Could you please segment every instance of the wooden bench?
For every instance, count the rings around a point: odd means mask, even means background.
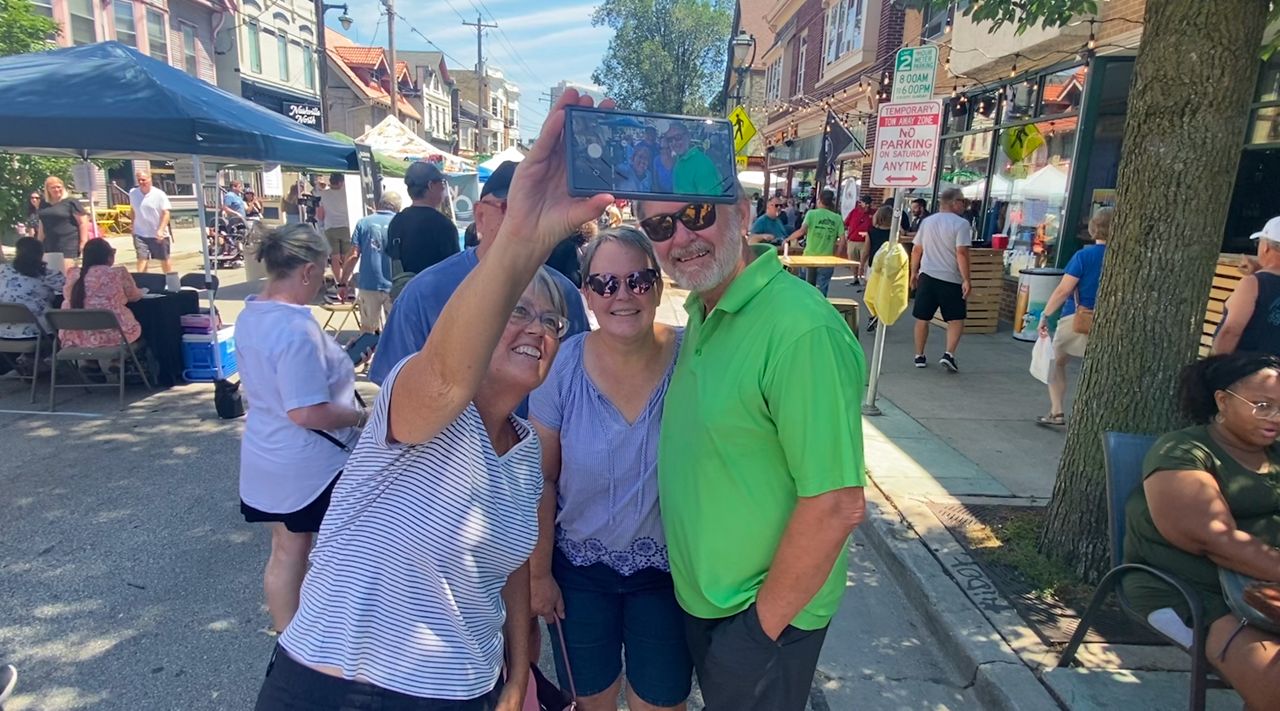
[[[1240,265],[1244,262],[1240,255],[1223,255],[1218,260],[1210,289],[1209,300],[1202,326],[1199,354],[1202,358],[1210,355],[1214,337],[1224,317],[1226,301],[1236,289],[1244,275],[1240,270]]]

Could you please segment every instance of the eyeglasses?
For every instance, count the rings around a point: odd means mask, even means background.
[[[1228,389],[1223,391],[1252,406],[1252,413],[1255,418],[1266,420],[1273,420],[1280,419],[1280,405],[1266,402],[1255,403]]]
[[[691,231],[697,231],[704,230],[714,225],[716,220],[715,205],[703,203],[691,203],[672,213],[651,216],[641,221],[640,226],[652,242],[663,242],[672,238],[675,233],[675,227],[677,220]]]
[[[522,304],[517,304],[514,308],[508,322],[513,325],[525,326],[537,320],[546,332],[558,338],[562,338],[567,333],[569,326],[568,319],[557,313],[538,313]]]
[[[599,296],[608,298],[617,293],[624,283],[631,294],[638,296],[648,293],[658,281],[659,275],[656,270],[650,268],[630,273],[621,277],[612,273],[589,274],[586,280],[587,286]]]

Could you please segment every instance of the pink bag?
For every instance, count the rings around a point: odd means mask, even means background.
[[[575,711],[577,697],[567,653],[567,648],[561,626],[557,622],[554,626],[559,636],[563,662],[569,679],[570,693],[566,694],[542,674],[536,663],[531,664],[528,686],[522,711]]]

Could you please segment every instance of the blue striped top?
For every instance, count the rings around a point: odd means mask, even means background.
[[[503,661],[505,608],[500,593],[509,575],[527,560],[537,540],[537,506],[543,483],[539,442],[526,421],[511,417],[521,440],[503,456],[496,455],[474,403],[432,441],[408,446],[388,441],[389,398],[406,357],[386,378],[370,420],[333,493],[302,589],[300,609],[279,642],[292,657],[304,664],[340,668],[343,676],[409,695],[434,699],[465,700],[483,695],[495,687]]]

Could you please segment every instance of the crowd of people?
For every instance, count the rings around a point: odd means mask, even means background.
[[[495,170],[475,207],[477,244],[418,270],[394,300],[369,371],[381,392],[367,409],[355,397],[351,362],[305,310],[321,289],[334,242],[305,224],[269,232],[259,249],[270,278],[237,322],[238,360],[250,408],[242,448],[241,493],[245,520],[270,523],[272,542],[264,583],[274,628],[281,633],[258,700],[258,709],[339,708],[342,704],[379,703],[401,708],[520,709],[528,692],[540,616],[551,625],[561,686],[578,690],[580,709],[614,709],[624,687],[630,709],[684,708],[695,672],[710,709],[804,708],[826,631],[844,590],[847,537],[864,515],[860,405],[865,363],[853,333],[819,293],[785,272],[772,246],[746,244],[749,200],[733,204],[632,203],[639,224],[589,233],[613,196],[569,197],[561,141],[565,103],[579,100],[571,89],[552,113],[527,160]],[[366,260],[385,258],[402,266],[419,230],[397,230],[394,200],[386,199],[378,212],[357,222],[355,244],[363,280]],[[687,330],[655,323],[665,273],[691,292]],[[410,197],[426,203],[439,177],[425,168],[411,168]],[[545,264],[556,254],[579,256],[576,281]],[[815,402],[809,395],[820,382],[833,396]],[[781,303],[792,317],[773,317]]]

